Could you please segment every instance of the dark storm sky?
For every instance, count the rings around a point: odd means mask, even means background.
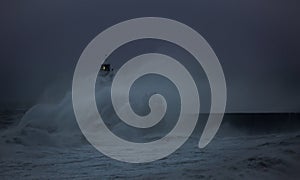
[[[293,0],[239,0],[176,1],[172,0],[148,1],[134,0],[84,1],[64,0],[60,1],[30,0],[24,1],[9,0],[0,2],[0,79],[1,83],[0,98],[2,103],[17,102],[23,102],[36,103],[50,89],[64,89],[69,86],[73,71],[77,61],[85,46],[98,34],[105,29],[117,23],[128,19],[147,16],[156,16],[174,19],[186,24],[198,31],[210,44],[219,58],[224,70],[228,87],[228,112],[300,111],[300,20],[299,1]]]

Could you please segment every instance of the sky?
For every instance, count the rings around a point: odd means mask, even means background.
[[[227,112],[300,112],[300,20],[299,2],[295,0],[239,0],[200,0],[181,1],[167,0],[163,1],[117,0],[98,1],[70,0],[55,1],[37,0],[20,1],[14,0],[7,0],[0,3],[0,88],[0,103],[4,104],[11,103],[24,103],[35,104],[48,98],[59,99],[70,86],[75,66],[84,48],[94,37],[110,26],[129,19],[141,17],[161,17],[173,19],[192,27],[204,37],[216,53],[223,68],[227,83],[228,93]],[[157,49],[164,48],[157,44]],[[129,53],[124,52],[127,57]],[[121,64],[116,60],[116,64]]]

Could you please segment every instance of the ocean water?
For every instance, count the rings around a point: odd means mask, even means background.
[[[300,132],[298,115],[292,120],[277,114],[270,116],[260,115],[255,118],[249,114],[241,117],[237,120],[230,116],[222,125],[217,135],[209,145],[202,150],[197,147],[201,132],[205,123],[204,119],[207,115],[200,116],[200,121],[193,134],[186,143],[171,155],[159,160],[150,163],[132,164],[117,161],[105,156],[88,143],[80,131],[75,118],[72,106],[71,94],[69,91],[59,103],[51,104],[38,104],[28,109],[18,108],[0,111],[0,123],[0,175],[1,179],[134,179],[264,179],[300,179]],[[165,117],[160,125],[150,131],[143,131],[135,129],[130,129],[120,121],[114,112],[108,96],[110,83],[110,79],[101,79],[100,88],[96,89],[96,95],[99,111],[107,121],[106,125],[116,134],[129,140],[146,141],[161,137],[173,127],[178,112],[175,106],[173,110],[169,112],[169,116]],[[144,114],[149,111],[145,103],[140,104],[140,100],[147,100],[151,94],[138,91],[134,93],[137,98],[131,98],[133,105],[135,104],[139,113]],[[247,116],[251,119],[246,120]]]

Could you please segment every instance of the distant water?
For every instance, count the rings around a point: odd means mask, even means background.
[[[0,109],[0,130],[3,129],[10,127],[8,126],[16,125],[19,121],[24,115],[28,109],[29,108],[22,107],[18,107],[20,108],[4,108]]]

